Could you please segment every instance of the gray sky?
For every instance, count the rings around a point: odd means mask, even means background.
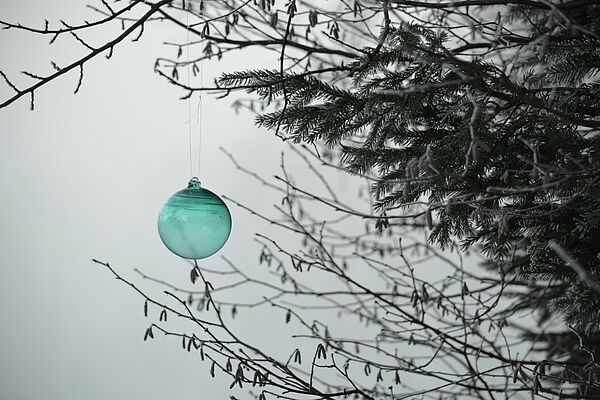
[[[149,322],[142,317],[142,299],[89,260],[96,258],[110,262],[126,277],[145,285],[133,271],[134,266],[177,283],[188,280],[188,265],[168,252],[159,239],[155,227],[158,210],[172,193],[184,187],[189,178],[187,116],[187,104],[176,99],[182,94],[152,72],[155,56],[171,54],[161,43],[165,40],[183,40],[183,32],[165,23],[148,26],[140,43],[126,42],[116,48],[113,60],[98,59],[87,64],[81,93],[73,95],[78,75],[70,74],[36,92],[36,111],[30,112],[26,98],[0,111],[0,183],[2,190],[0,213],[0,399],[169,399],[228,398],[228,382],[210,379],[207,368],[182,350],[178,341],[157,340],[146,344],[141,339]],[[266,177],[273,175],[279,164],[281,144],[269,134],[254,127],[251,114],[235,115],[228,101],[205,99],[201,181],[214,192],[231,196],[258,209],[270,210],[272,199],[252,181],[237,171],[217,147],[224,146],[245,164]],[[39,73],[50,72],[50,59],[62,64],[82,51],[69,37],[62,38],[52,47],[47,46],[48,39],[3,31],[0,35],[0,68],[14,78],[23,68]],[[44,17],[55,23],[61,18],[73,24],[92,16],[81,1],[65,0],[53,2],[0,1],[2,19],[42,26]],[[260,225],[237,207],[231,207],[234,223],[232,234],[222,253],[240,262],[257,259],[257,247],[250,238]],[[205,64],[207,79],[226,68],[234,69],[240,58],[221,63]],[[220,261],[216,256],[204,264],[218,269]],[[276,54],[269,54],[263,62],[277,64]],[[11,92],[1,84],[0,93],[3,99]]]
[[[182,352],[180,341],[158,338],[151,343],[141,341],[150,322],[142,316],[143,299],[90,260],[94,258],[111,263],[120,274],[159,297],[163,288],[142,280],[133,268],[178,285],[188,283],[189,266],[164,248],[156,231],[156,217],[161,206],[171,194],[185,186],[189,178],[187,104],[177,99],[183,94],[152,72],[156,56],[174,56],[175,51],[162,45],[163,41],[184,42],[186,33],[166,23],[148,25],[139,44],[126,41],[117,47],[111,60],[100,59],[87,63],[81,93],[73,95],[78,77],[76,71],[36,91],[36,111],[29,111],[29,99],[23,99],[0,112],[0,184],[3,190],[0,211],[0,367],[0,399],[94,400],[99,399],[229,399],[229,381],[209,378],[208,367],[199,362],[198,355]],[[212,191],[226,195],[268,215],[277,215],[272,205],[281,199],[236,169],[218,147],[224,146],[239,162],[267,179],[279,172],[281,150],[287,148],[271,133],[255,128],[250,113],[235,114],[228,99],[219,101],[206,96],[203,103],[203,140],[201,182]],[[48,47],[48,39],[11,31],[0,32],[0,68],[22,86],[29,80],[18,76],[23,68],[39,74],[50,72],[50,59],[61,65],[81,54],[82,49],[66,36]],[[242,268],[256,268],[260,246],[253,241],[255,232],[277,235],[278,242],[289,245],[293,240],[230,203],[233,220],[233,233],[221,253]],[[62,19],[74,24],[94,17],[79,0],[35,3],[8,1],[0,2],[1,19],[42,26],[44,18],[55,22]],[[234,327],[243,337],[284,361],[298,344],[291,343],[292,329],[271,312],[239,318]],[[206,83],[222,72],[250,67],[278,67],[277,53],[254,50],[204,64]],[[344,175],[330,175],[333,189],[344,203],[368,209],[357,197],[359,182]],[[296,179],[308,179],[302,163],[292,158],[288,161]],[[357,330],[356,321],[340,321],[334,327],[340,331]],[[219,257],[212,257],[201,264],[214,270],[224,266]],[[433,279],[440,279],[440,269],[419,267]],[[11,90],[0,84],[0,98],[6,98]],[[98,44],[102,34],[89,39]],[[248,295],[248,289],[234,295]]]

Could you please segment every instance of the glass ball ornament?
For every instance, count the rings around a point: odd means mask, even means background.
[[[167,248],[176,255],[186,259],[201,259],[211,256],[221,249],[228,239],[231,229],[231,215],[226,205],[219,196],[208,190],[203,188],[197,178],[192,178],[189,182],[187,188],[179,191],[170,197],[159,213],[157,225],[160,238]]]

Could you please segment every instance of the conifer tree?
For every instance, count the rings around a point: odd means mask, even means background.
[[[341,160],[350,171],[361,173],[376,170],[379,180],[372,188],[377,197],[377,208],[382,214],[400,208],[430,224],[429,241],[445,247],[456,237],[465,250],[477,245],[490,260],[490,266],[506,273],[548,282],[548,289],[530,294],[523,300],[563,315],[568,323],[590,332],[600,329],[600,85],[600,6],[592,2],[568,1],[552,4],[529,2],[497,10],[496,22],[486,27],[493,35],[489,41],[459,45],[442,23],[434,29],[415,21],[391,23],[388,15],[378,47],[366,49],[336,77],[339,82],[291,71],[282,78],[278,70],[245,71],[222,75],[220,84],[229,88],[245,87],[261,99],[286,98],[284,107],[257,116],[257,123],[295,141],[339,147]],[[485,49],[480,54],[464,55],[472,49]],[[481,2],[486,8],[504,2]],[[447,10],[438,19],[451,16]]]

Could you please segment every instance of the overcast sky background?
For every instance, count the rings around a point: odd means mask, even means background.
[[[143,301],[133,291],[114,279],[109,272],[91,262],[92,257],[109,262],[125,277],[145,285],[133,271],[135,267],[176,283],[188,280],[189,266],[166,250],[156,232],[156,216],[163,203],[174,192],[184,187],[189,179],[187,116],[187,103],[176,100],[182,93],[152,72],[155,57],[174,54],[161,44],[164,40],[183,41],[184,32],[165,22],[148,25],[140,42],[134,44],[127,40],[117,47],[111,61],[101,58],[87,63],[81,93],[72,95],[78,79],[76,71],[36,91],[36,111],[29,111],[29,99],[23,99],[0,111],[0,185],[2,189],[0,220],[0,398],[14,400],[37,399],[168,399],[228,398],[228,382],[209,379],[207,367],[181,349],[179,341],[156,340],[148,344],[141,341],[148,322],[142,315]],[[235,115],[227,100],[204,99],[201,182],[216,193],[225,194],[259,210],[269,211],[278,198],[235,169],[218,147],[223,145],[242,163],[267,178],[277,172],[283,145],[270,134],[254,127],[252,114]],[[51,72],[50,60],[63,64],[85,51],[67,36],[48,47],[49,38],[3,30],[0,36],[0,68],[21,85],[31,81],[17,75],[22,69],[41,74]],[[28,2],[4,0],[0,4],[0,15],[4,20],[42,26],[45,17],[56,27],[60,18],[74,24],[94,17],[81,1]],[[252,240],[255,231],[270,229],[230,203],[234,224],[232,235],[221,253],[238,262],[255,264],[259,248]],[[277,65],[276,52],[248,58],[248,53],[243,57],[231,57],[220,63],[205,63],[206,81],[222,71],[244,68],[249,60],[254,64]],[[348,190],[348,181],[343,178],[333,183],[342,195]],[[203,264],[217,269],[221,261],[215,256]],[[0,84],[2,100],[12,93],[6,85]],[[263,325],[252,327],[253,332],[268,329]]]
[[[151,23],[138,43],[126,40],[116,47],[112,60],[100,58],[87,63],[80,93],[73,95],[79,77],[76,70],[36,91],[36,110],[30,111],[27,97],[0,111],[0,185],[2,189],[0,216],[0,400],[199,399],[229,399],[229,380],[209,378],[209,366],[199,362],[199,356],[181,350],[181,341],[158,338],[150,343],[141,340],[151,320],[143,317],[143,299],[91,259],[107,260],[119,273],[153,295],[160,296],[163,288],[142,279],[133,268],[182,287],[189,281],[189,264],[170,253],[161,243],[156,230],[156,218],[161,207],[170,195],[186,186],[189,177],[188,104],[177,99],[183,94],[152,71],[157,56],[175,57],[176,48],[163,46],[163,42],[185,42],[185,31],[168,23]],[[225,147],[243,165],[268,180],[280,172],[281,152],[287,149],[272,133],[255,127],[250,112],[234,113],[230,98],[217,101],[214,97],[204,96],[201,183],[216,193],[228,196],[265,215],[278,216],[272,204],[280,204],[281,197],[238,170],[218,147]],[[20,87],[32,81],[18,73],[25,70],[42,75],[52,71],[50,60],[63,65],[88,52],[67,35],[48,47],[49,38],[10,30],[0,32],[0,68]],[[279,243],[297,249],[298,238],[292,238],[229,202],[233,223],[232,235],[220,254],[202,262],[202,266],[217,270],[225,265],[219,256],[227,256],[239,267],[257,272],[260,247],[254,240],[255,231],[275,237]],[[254,345],[268,349],[269,354],[285,361],[301,339],[291,339],[294,324],[283,325],[284,316],[268,310],[237,318],[233,329]],[[57,26],[61,18],[71,24],[98,18],[81,1],[29,2],[1,0],[0,19],[41,27],[45,18]],[[278,53],[255,49],[204,64],[205,83],[224,72],[257,67],[278,68]],[[366,201],[357,197],[361,182],[344,174],[325,172],[334,191],[343,202],[368,212]],[[302,187],[315,182],[299,158],[286,155],[286,164]],[[420,264],[419,273],[434,282],[444,274],[438,263]],[[332,324],[338,332],[362,332],[354,319]],[[120,34],[119,27],[87,37],[93,45]],[[259,289],[236,290],[233,296],[263,296]],[[12,95],[10,88],[0,82],[0,100]],[[313,274],[309,275],[322,287],[329,283]],[[415,378],[408,385],[423,385]],[[169,319],[169,327],[178,323]]]

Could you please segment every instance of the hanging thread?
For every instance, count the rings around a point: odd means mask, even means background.
[[[199,94],[197,113],[198,137],[198,167],[196,176],[200,176],[201,163],[202,135],[202,123],[203,107],[202,91],[199,92]],[[199,69],[199,74],[200,88],[204,87],[203,86],[203,60],[201,57],[199,63],[200,64]]]
[[[183,7],[186,14],[186,42],[185,44],[186,48],[187,66],[187,85],[189,89],[191,84],[190,73],[190,55],[189,32],[190,25],[189,20],[189,11],[187,10],[186,1],[184,0],[183,3]],[[192,142],[191,111],[191,95],[187,98],[188,108],[188,118],[187,122],[188,126],[188,137],[189,159],[190,177],[193,177],[192,152]]]
[[[193,165],[193,133],[192,128],[191,95],[187,98],[188,106],[188,118],[187,122],[188,126],[188,140],[190,177],[196,177],[200,176],[201,162],[202,136],[202,116],[203,112],[202,107],[202,95],[200,92],[196,114],[196,120],[198,127],[198,146],[197,151],[198,153],[196,174],[194,176]],[[188,88],[191,88],[191,81],[190,72],[191,66],[190,47],[191,45],[189,36],[190,28],[189,15],[191,11],[191,3],[184,0],[183,3],[183,7],[186,14],[186,40],[187,76],[187,84]],[[202,87],[203,81],[203,61],[201,57],[199,62],[200,66],[198,69],[200,83],[200,87]]]

